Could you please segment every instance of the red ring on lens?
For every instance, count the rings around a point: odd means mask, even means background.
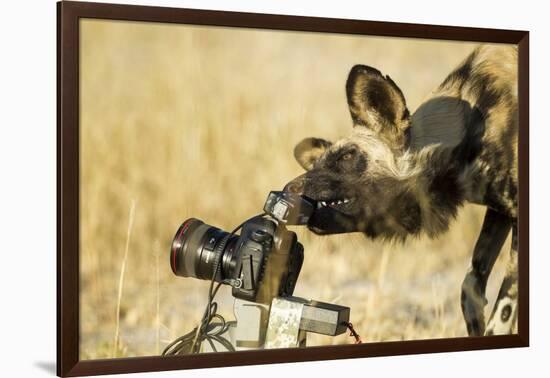
[[[171,257],[171,268],[173,272],[173,273],[177,275],[176,269],[177,265],[177,250],[178,246],[177,241],[181,241],[183,234],[186,232],[190,225],[193,221],[197,221],[197,219],[193,218],[189,218],[191,219],[186,220],[180,227],[176,234],[176,235],[172,244]],[[183,243],[180,243],[180,246],[183,246]]]

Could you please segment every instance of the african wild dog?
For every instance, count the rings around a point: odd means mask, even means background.
[[[310,222],[310,229],[319,234],[362,232],[373,238],[404,240],[408,236],[424,233],[433,238],[447,230],[459,207],[467,201],[487,206],[480,235],[475,246],[471,266],[462,284],[461,305],[469,335],[498,334],[515,332],[517,314],[517,133],[518,129],[517,104],[517,48],[484,46],[476,49],[458,66],[411,116],[402,92],[392,79],[374,68],[363,65],[355,65],[349,74],[346,85],[347,99],[354,127],[350,136],[332,143],[318,138],[306,138],[295,147],[294,153],[297,160],[307,172],[288,183],[284,190],[300,193],[318,201],[318,207]],[[491,317],[486,328],[484,314],[486,284],[494,263],[511,228],[512,244],[509,265]]]

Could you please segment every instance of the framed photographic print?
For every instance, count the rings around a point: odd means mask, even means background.
[[[61,1],[58,9],[58,376],[68,376],[137,372],[527,346],[529,342],[528,49],[528,31],[517,31]]]

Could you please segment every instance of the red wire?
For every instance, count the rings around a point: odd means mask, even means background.
[[[355,339],[355,343],[353,344],[362,344],[362,341],[360,336],[355,330],[352,323],[351,322],[347,322],[349,323],[346,323],[346,327],[350,330],[350,336],[354,337]]]

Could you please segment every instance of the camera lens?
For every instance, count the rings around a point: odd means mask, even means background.
[[[234,235],[230,237],[228,232],[209,225],[195,218],[191,218],[182,223],[177,231],[172,243],[170,257],[170,262],[172,270],[176,275],[184,277],[192,277],[207,280],[211,280],[216,271],[215,281],[221,282],[224,278],[229,278],[233,276],[236,263],[236,257],[234,253],[236,244],[238,240],[238,236]]]

